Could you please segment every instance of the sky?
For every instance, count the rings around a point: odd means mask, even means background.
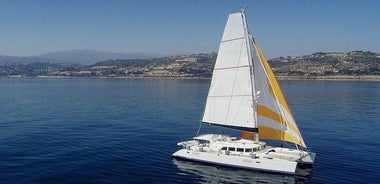
[[[303,55],[318,52],[346,52],[356,50],[370,51],[380,53],[380,0],[374,0],[263,0],[96,0],[0,0],[0,55],[21,56],[30,56],[44,54],[50,52],[74,49],[93,49],[104,51],[125,53],[144,52],[166,55],[217,52],[227,18],[229,13],[239,12],[240,8],[246,8],[249,29],[268,58]]]

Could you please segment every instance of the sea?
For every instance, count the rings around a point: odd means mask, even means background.
[[[304,139],[309,149],[317,154],[314,167],[298,170],[296,175],[288,175],[235,169],[202,164],[173,159],[171,154],[180,148],[176,144],[182,140],[191,139],[198,131],[210,80],[137,79],[63,78],[0,78],[0,183],[10,184],[17,183],[164,183],[378,183],[380,179],[380,82],[356,81],[284,80],[280,81]],[[200,132],[220,131],[220,127],[215,128],[204,125]]]

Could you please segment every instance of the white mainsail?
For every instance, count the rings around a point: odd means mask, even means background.
[[[247,34],[247,28],[244,11],[238,13],[230,14],[226,25],[220,46],[207,99],[202,122],[234,128],[251,132],[258,132],[261,139],[273,139],[291,142],[306,147],[288,104],[279,84],[273,73],[269,64],[259,47],[253,40],[252,36]]]
[[[226,25],[219,49],[218,55],[213,72],[213,75],[206,103],[205,110],[202,122],[224,126],[227,126],[232,128],[250,131],[257,129],[257,125],[254,121],[252,92],[251,75],[251,68],[252,64],[248,55],[247,37],[245,33],[244,25],[241,13],[233,13],[235,14],[230,14]]]

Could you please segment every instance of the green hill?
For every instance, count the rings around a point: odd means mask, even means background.
[[[323,76],[346,75],[380,75],[380,54],[371,52],[355,51],[351,51],[353,52],[343,53],[334,52],[326,53],[320,52],[309,55],[300,56],[294,57],[283,57],[272,59],[270,62],[273,68],[277,75],[286,76]]]
[[[14,75],[27,76],[53,76],[76,77],[150,77],[190,78],[210,78],[217,55],[216,53],[207,53],[203,54],[181,55],[150,59],[116,59],[100,62],[90,65],[75,65],[51,63],[17,63],[0,65],[0,76],[10,76]],[[367,76],[372,76],[380,79],[380,54],[371,52],[355,51],[345,53],[333,52],[324,53],[320,52],[309,55],[299,56],[293,56],[274,58],[269,61],[276,75],[280,77],[307,78],[351,78]]]

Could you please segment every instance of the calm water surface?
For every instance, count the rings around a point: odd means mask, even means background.
[[[0,183],[293,183],[297,182],[320,183],[374,183],[380,180],[380,82],[306,81],[281,81],[282,85],[307,145],[317,154],[316,163],[312,171],[301,171],[296,177],[283,175],[221,168],[175,160],[170,155],[179,148],[175,145],[181,138],[190,139],[197,131],[209,85],[210,80],[116,79],[76,79],[0,78]],[[205,127],[206,132],[213,128]]]

